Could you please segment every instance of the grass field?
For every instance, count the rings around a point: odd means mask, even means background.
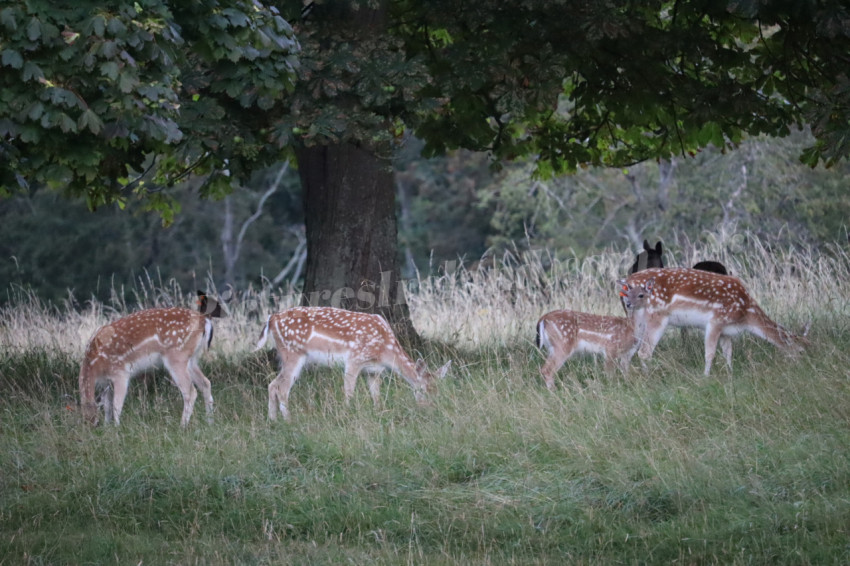
[[[231,317],[217,321],[214,347],[202,362],[217,401],[214,425],[205,423],[200,403],[188,429],[180,430],[181,397],[162,371],[138,378],[132,383],[120,428],[83,426],[78,416],[76,380],[84,343],[97,327],[134,306],[89,304],[83,309],[43,304],[21,292],[0,316],[0,564],[848,564],[850,558],[850,259],[842,249],[770,252],[756,241],[721,259],[742,278],[769,315],[793,329],[812,319],[811,347],[802,358],[788,360],[767,343],[750,337],[736,341],[732,374],[718,359],[710,377],[702,377],[702,337],[669,331],[644,372],[635,359],[629,376],[604,374],[600,360],[572,359],[559,373],[556,393],[547,392],[537,371],[544,357],[533,348],[534,322],[546,309],[567,308],[618,314],[613,280],[624,271],[629,258],[616,254],[554,262],[533,259],[490,273],[419,281],[410,302],[415,324],[431,342],[425,356],[433,367],[451,357],[454,369],[425,407],[418,406],[403,380],[385,377],[383,408],[375,409],[362,383],[350,407],[343,405],[341,370],[310,369],[293,388],[290,423],[271,423],[266,420],[267,385],[277,368],[272,352],[250,353],[261,325],[245,307],[232,304]],[[142,288],[139,301],[148,306],[183,300],[180,289],[166,285]],[[273,307],[267,292],[251,303],[262,317]]]

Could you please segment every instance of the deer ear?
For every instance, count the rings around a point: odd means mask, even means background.
[[[655,247],[655,251],[660,255],[662,254],[662,245],[661,241],[658,241]]]
[[[438,370],[437,375],[439,379],[440,379],[444,378],[447,374],[452,364],[452,360],[449,360]]]
[[[645,239],[643,242],[643,244],[644,250],[648,251],[652,251],[652,248],[650,247],[649,242]]]

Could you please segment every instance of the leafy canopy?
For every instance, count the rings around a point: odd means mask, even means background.
[[[229,182],[301,145],[351,142],[389,151],[393,139],[409,128],[426,141],[426,153],[435,154],[460,147],[491,152],[497,158],[535,157],[539,174],[547,176],[589,165],[624,165],[653,158],[692,153],[703,146],[733,147],[748,134],[787,135],[792,126],[809,123],[817,141],[802,155],[807,164],[832,163],[848,154],[850,103],[850,13],[841,0],[651,0],[643,3],[624,0],[483,0],[478,2],[391,0],[283,1],[275,8],[250,0],[83,2],[68,3],[31,0],[0,5],[0,189],[7,191],[34,182],[85,194],[91,207],[138,194],[160,209],[168,209],[167,186],[189,172],[208,174],[203,194],[217,195],[229,190]]]
[[[823,159],[828,165],[848,154],[850,96],[847,74],[850,45],[850,13],[843,1],[732,0],[724,2],[693,0],[633,2],[618,0],[583,2],[568,0],[502,0],[456,3],[449,0],[435,0],[425,3],[410,2],[399,6],[397,22],[410,51],[427,61],[430,79],[421,93],[442,102],[436,111],[420,114],[412,120],[434,154],[456,147],[490,150],[499,156],[537,155],[539,172],[560,173],[585,165],[624,165],[652,158],[691,153],[709,144],[722,148],[736,145],[745,134],[788,135],[790,126],[810,122],[818,143],[803,155],[811,166]]]
[[[229,175],[242,175],[257,160],[280,152],[269,147],[258,122],[252,119],[253,114],[280,112],[281,94],[293,88],[298,45],[287,22],[274,9],[250,0],[205,0],[194,2],[143,0],[131,2],[62,2],[32,0],[0,4],[0,188],[7,192],[33,183],[64,189],[73,194],[84,194],[91,209],[114,200],[122,204],[130,194],[143,195],[151,206],[170,215],[174,202],[162,189],[188,170],[210,174],[205,190],[208,195],[227,189]],[[139,176],[148,171],[152,184]]]

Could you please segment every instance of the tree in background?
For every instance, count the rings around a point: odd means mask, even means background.
[[[649,161],[624,168],[592,168],[570,175],[546,179],[534,178],[533,164],[518,162],[505,166],[501,175],[479,188],[473,206],[488,209],[489,224],[485,244],[495,250],[545,248],[557,253],[588,254],[610,246],[640,250],[642,239],[663,240],[668,250],[674,242],[693,242],[708,234],[753,233],[760,241],[784,247],[802,244],[822,244],[845,240],[850,207],[845,181],[850,165],[842,162],[828,169],[809,167],[799,162],[800,153],[814,141],[802,131],[785,138],[758,137],[746,140],[730,153],[709,146],[693,158]]]
[[[401,1],[281,3],[282,18],[264,4],[235,0],[183,4],[153,0],[102,7],[86,2],[60,9],[42,1],[0,8],[4,36],[0,61],[4,68],[0,112],[0,178],[5,189],[38,181],[87,195],[91,207],[137,195],[170,215],[168,185],[189,172],[206,175],[202,194],[220,194],[255,168],[295,153],[303,186],[308,250],[305,296],[383,312],[405,336],[413,334],[397,281],[395,188],[390,167],[393,140],[412,127],[432,155],[459,147],[487,151],[500,160],[532,155],[540,177],[573,171],[580,165],[629,165],[652,158],[688,155],[705,146],[734,147],[748,134],[788,135],[791,125],[809,121],[817,143],[803,154],[808,163],[832,162],[847,154],[849,89],[846,73],[850,19],[841,1],[707,3],[695,0],[644,2],[507,2]]]
[[[228,282],[240,291],[250,285],[261,287],[280,273],[281,258],[289,258],[299,250],[299,237],[303,238],[303,217],[297,174],[285,174],[280,186],[263,204],[263,213],[249,225],[229,282],[224,240],[229,213],[233,228],[231,235],[234,244],[242,227],[255,212],[260,201],[275,182],[280,166],[257,172],[245,186],[236,186],[228,197],[230,205],[226,208],[221,201],[197,198],[200,178],[182,183],[169,192],[180,210],[169,227],[163,231],[161,219],[155,212],[145,211],[142,203],[131,201],[122,209],[115,205],[99,207],[96,211],[88,211],[84,199],[64,197],[56,191],[42,189],[0,200],[0,281],[33,290],[41,299],[56,301],[72,296],[81,303],[93,298],[103,302],[113,299],[131,301],[140,287],[173,279],[189,290],[204,288],[209,276],[223,290]],[[278,284],[288,290],[297,262]],[[4,303],[8,297],[4,288],[0,293],[0,303]]]

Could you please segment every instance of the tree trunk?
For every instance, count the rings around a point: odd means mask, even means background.
[[[229,195],[224,198],[224,216],[222,220],[222,226],[220,238],[222,243],[222,247],[224,267],[224,285],[235,285],[234,277],[234,273],[237,256],[235,251],[234,236],[233,238],[234,215],[232,208],[232,195]]]
[[[297,153],[304,203],[307,246],[307,260],[302,305],[323,305],[381,314],[389,321],[401,341],[414,348],[419,346],[420,340],[413,327],[405,297],[397,256],[397,222],[395,210],[395,188],[390,160],[351,142],[302,148]]]

